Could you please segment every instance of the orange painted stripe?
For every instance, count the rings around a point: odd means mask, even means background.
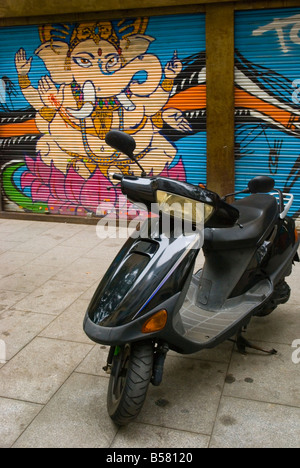
[[[35,123],[35,119],[31,119],[21,123],[17,123],[0,125],[0,137],[5,138],[10,137],[14,137],[28,135],[39,135],[40,133]]]
[[[206,107],[206,85],[199,85],[178,93],[171,97],[168,102],[164,107],[164,109],[174,108],[183,111],[205,109]]]
[[[300,117],[293,114],[285,110],[279,108],[263,100],[252,95],[246,91],[245,91],[236,87],[235,92],[235,106],[237,107],[251,109],[256,110],[266,115],[270,116],[273,120],[278,122],[287,128],[294,130],[296,130],[296,126],[292,123],[300,121]]]
[[[300,117],[296,116],[288,111],[281,109],[254,96],[242,89],[236,88],[235,91],[235,106],[237,107],[256,110],[266,115],[270,116],[273,120],[278,122],[287,128],[294,130],[296,130],[294,123],[296,122],[300,122]],[[172,96],[164,107],[164,109],[175,108],[183,111],[205,109],[206,107],[206,85],[200,85],[188,89]],[[33,119],[20,123],[0,125],[0,137],[14,137],[28,135],[41,135]]]
[[[252,95],[246,91],[238,88],[235,88],[235,106],[240,108],[253,109],[271,117],[271,118],[287,128],[292,130],[296,130],[295,122],[300,122],[300,117],[283,109],[280,108]],[[170,98],[164,109],[175,108],[184,111],[200,109],[206,109],[206,85],[200,85],[178,93]]]

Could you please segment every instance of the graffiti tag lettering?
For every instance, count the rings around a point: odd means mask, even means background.
[[[277,33],[281,48],[284,53],[288,53],[289,49],[286,44],[285,33],[285,29],[291,25],[294,25],[290,28],[289,35],[290,41],[296,44],[300,45],[300,39],[299,35],[300,27],[300,14],[292,16],[288,18],[276,18],[270,23],[266,25],[260,27],[253,31],[253,36],[258,36],[263,34],[267,32],[274,31]]]

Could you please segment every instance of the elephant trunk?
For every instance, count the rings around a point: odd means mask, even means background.
[[[150,95],[156,90],[159,85],[162,75],[162,67],[160,62],[158,58],[154,55],[150,54],[146,54],[135,59],[123,69],[126,70],[132,64],[135,71],[134,74],[140,71],[146,72],[147,76],[146,80],[140,84],[138,81],[132,80],[129,85],[130,91],[134,94],[138,96],[145,97]]]

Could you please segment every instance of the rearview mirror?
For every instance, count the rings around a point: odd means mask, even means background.
[[[273,190],[275,186],[275,182],[273,178],[266,176],[258,176],[253,179],[249,181],[248,186],[249,191],[253,194],[260,193],[267,193]]]
[[[126,155],[135,162],[134,152],[136,147],[136,143],[133,137],[125,133],[118,130],[112,130],[107,133],[105,140],[108,145],[114,149],[121,152]]]
[[[134,156],[134,152],[136,148],[136,142],[132,136],[118,130],[112,130],[107,133],[105,140],[108,145],[114,149],[128,156],[131,160],[135,162],[141,170],[141,176],[146,177],[146,173],[136,157]]]

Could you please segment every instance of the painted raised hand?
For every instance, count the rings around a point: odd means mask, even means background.
[[[15,63],[17,71],[19,76],[27,76],[31,68],[32,58],[27,59],[25,50],[21,47],[17,53],[16,52],[15,59]]]
[[[57,89],[54,82],[52,81],[50,77],[46,75],[39,80],[38,89],[39,94],[42,101],[45,105],[45,106],[57,109],[59,108],[61,104],[58,98],[59,91]]]
[[[164,68],[165,77],[169,79],[175,79],[182,70],[183,67],[181,62],[177,55],[177,51],[174,51],[173,57],[166,65],[165,70]]]

